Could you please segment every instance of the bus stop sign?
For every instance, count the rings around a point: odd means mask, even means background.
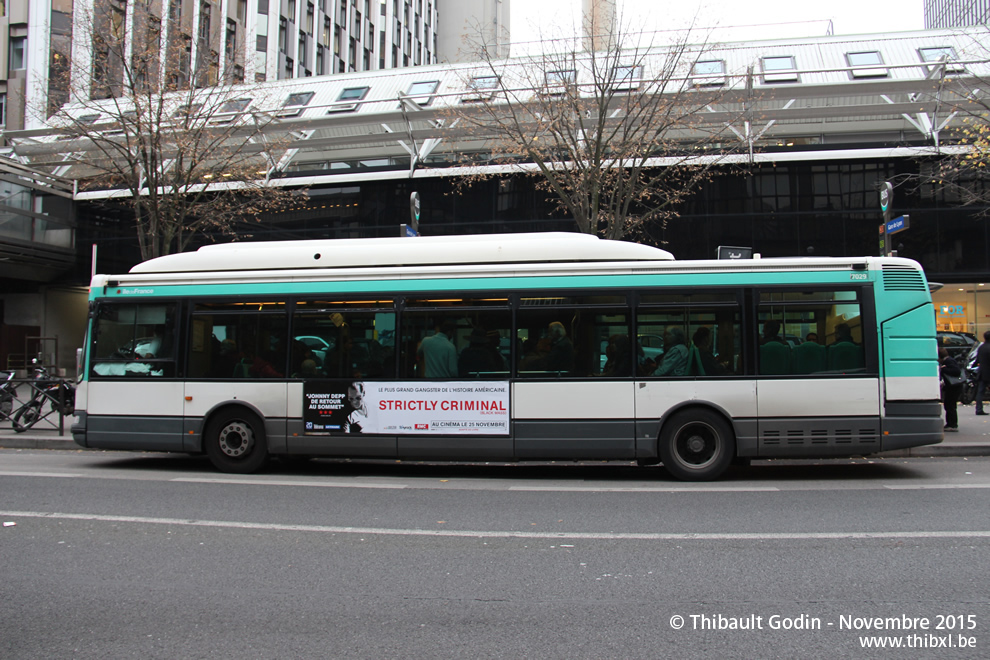
[[[880,192],[880,206],[882,211],[886,213],[890,208],[893,196],[893,185],[889,182],[884,182]]]

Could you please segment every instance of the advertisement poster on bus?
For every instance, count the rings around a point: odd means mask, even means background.
[[[509,435],[509,383],[504,381],[415,382],[383,382],[347,380],[309,380],[304,385],[304,421],[306,434],[338,434],[351,433],[445,435]]]

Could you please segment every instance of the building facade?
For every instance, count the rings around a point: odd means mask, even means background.
[[[113,53],[117,50],[161,64],[158,72],[174,85],[208,86],[225,82],[260,82],[438,63],[439,23],[438,0],[123,0],[0,0],[0,128],[19,130],[43,126],[47,116],[71,98],[94,94],[91,83],[93,77],[107,76],[110,90],[95,93],[112,94],[113,78],[127,68]],[[464,27],[455,17],[496,8],[501,25],[497,34],[507,42],[509,12],[500,0],[467,0],[456,4],[456,16],[448,22],[450,32]],[[462,32],[448,37],[450,42],[461,42]]]
[[[912,177],[916,184],[897,187],[893,205],[896,214],[910,214],[910,228],[893,238],[899,254],[920,261],[931,280],[945,285],[935,296],[941,310],[940,327],[981,333],[990,327],[990,298],[983,290],[990,282],[990,237],[983,209],[965,205],[936,183],[923,183],[933,160],[962,147],[953,142],[951,98],[963,98],[990,75],[985,27],[846,37],[836,36],[725,44],[698,53],[682,82],[702,91],[717,86],[726,93],[711,113],[714,121],[731,122],[742,145],[733,161],[679,206],[677,216],[647,229],[637,239],[660,244],[680,259],[712,258],[718,245],[746,245],[767,257],[803,255],[841,256],[877,254],[881,214],[877,190],[881,182]],[[269,214],[243,227],[242,240],[393,236],[409,216],[409,195],[416,191],[422,199],[421,228],[425,234],[447,234],[555,230],[574,231],[575,225],[534,182],[511,165],[486,163],[483,145],[448,121],[453,110],[472,106],[486,90],[480,83],[492,70],[471,62],[244,82],[268,90],[250,99],[250,111],[276,112],[291,98],[307,97],[306,104],[271,127],[272,132],[293,135],[293,153],[274,175],[280,185],[306,189],[306,200],[290,211]],[[124,272],[138,260],[132,227],[114,217],[103,203],[116,193],[110,189],[77,192],[76,262],[57,281],[84,286],[92,267],[91,245],[99,246],[98,271]],[[8,132],[14,157],[43,173],[74,167],[56,129]],[[476,158],[474,169],[493,175],[465,190],[458,185],[465,155]],[[510,77],[533,62],[513,57],[501,71]],[[344,102],[347,92],[360,91],[361,103]],[[82,106],[68,105],[65,112],[83,112]],[[729,110],[736,106],[747,110],[745,117]],[[203,240],[230,240],[230,236],[216,235]],[[233,120],[248,121],[249,112]],[[660,157],[651,166],[664,167]]]
[[[924,0],[924,24],[926,29],[949,28],[973,26],[990,24],[990,0]]]

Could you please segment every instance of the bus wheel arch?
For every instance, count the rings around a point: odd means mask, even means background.
[[[732,463],[736,452],[736,440],[733,426],[728,418],[718,410],[705,406],[691,406],[682,408],[669,415],[662,424],[658,440],[658,453],[666,471],[678,479],[688,481],[707,481],[719,478]]]
[[[258,471],[267,464],[269,457],[264,422],[262,416],[247,406],[234,404],[221,407],[211,412],[205,422],[202,440],[204,451],[217,469],[224,472],[245,474]]]

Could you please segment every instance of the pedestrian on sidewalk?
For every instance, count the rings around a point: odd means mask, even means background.
[[[984,332],[984,341],[979,347],[977,351],[976,360],[978,367],[977,385],[975,395],[976,415],[987,415],[988,413],[984,411],[983,402],[984,393],[990,380],[990,329]]]
[[[957,403],[965,382],[962,376],[962,370],[958,363],[949,355],[945,348],[938,349],[942,398],[945,411],[946,421],[944,432],[958,432],[958,426]]]

